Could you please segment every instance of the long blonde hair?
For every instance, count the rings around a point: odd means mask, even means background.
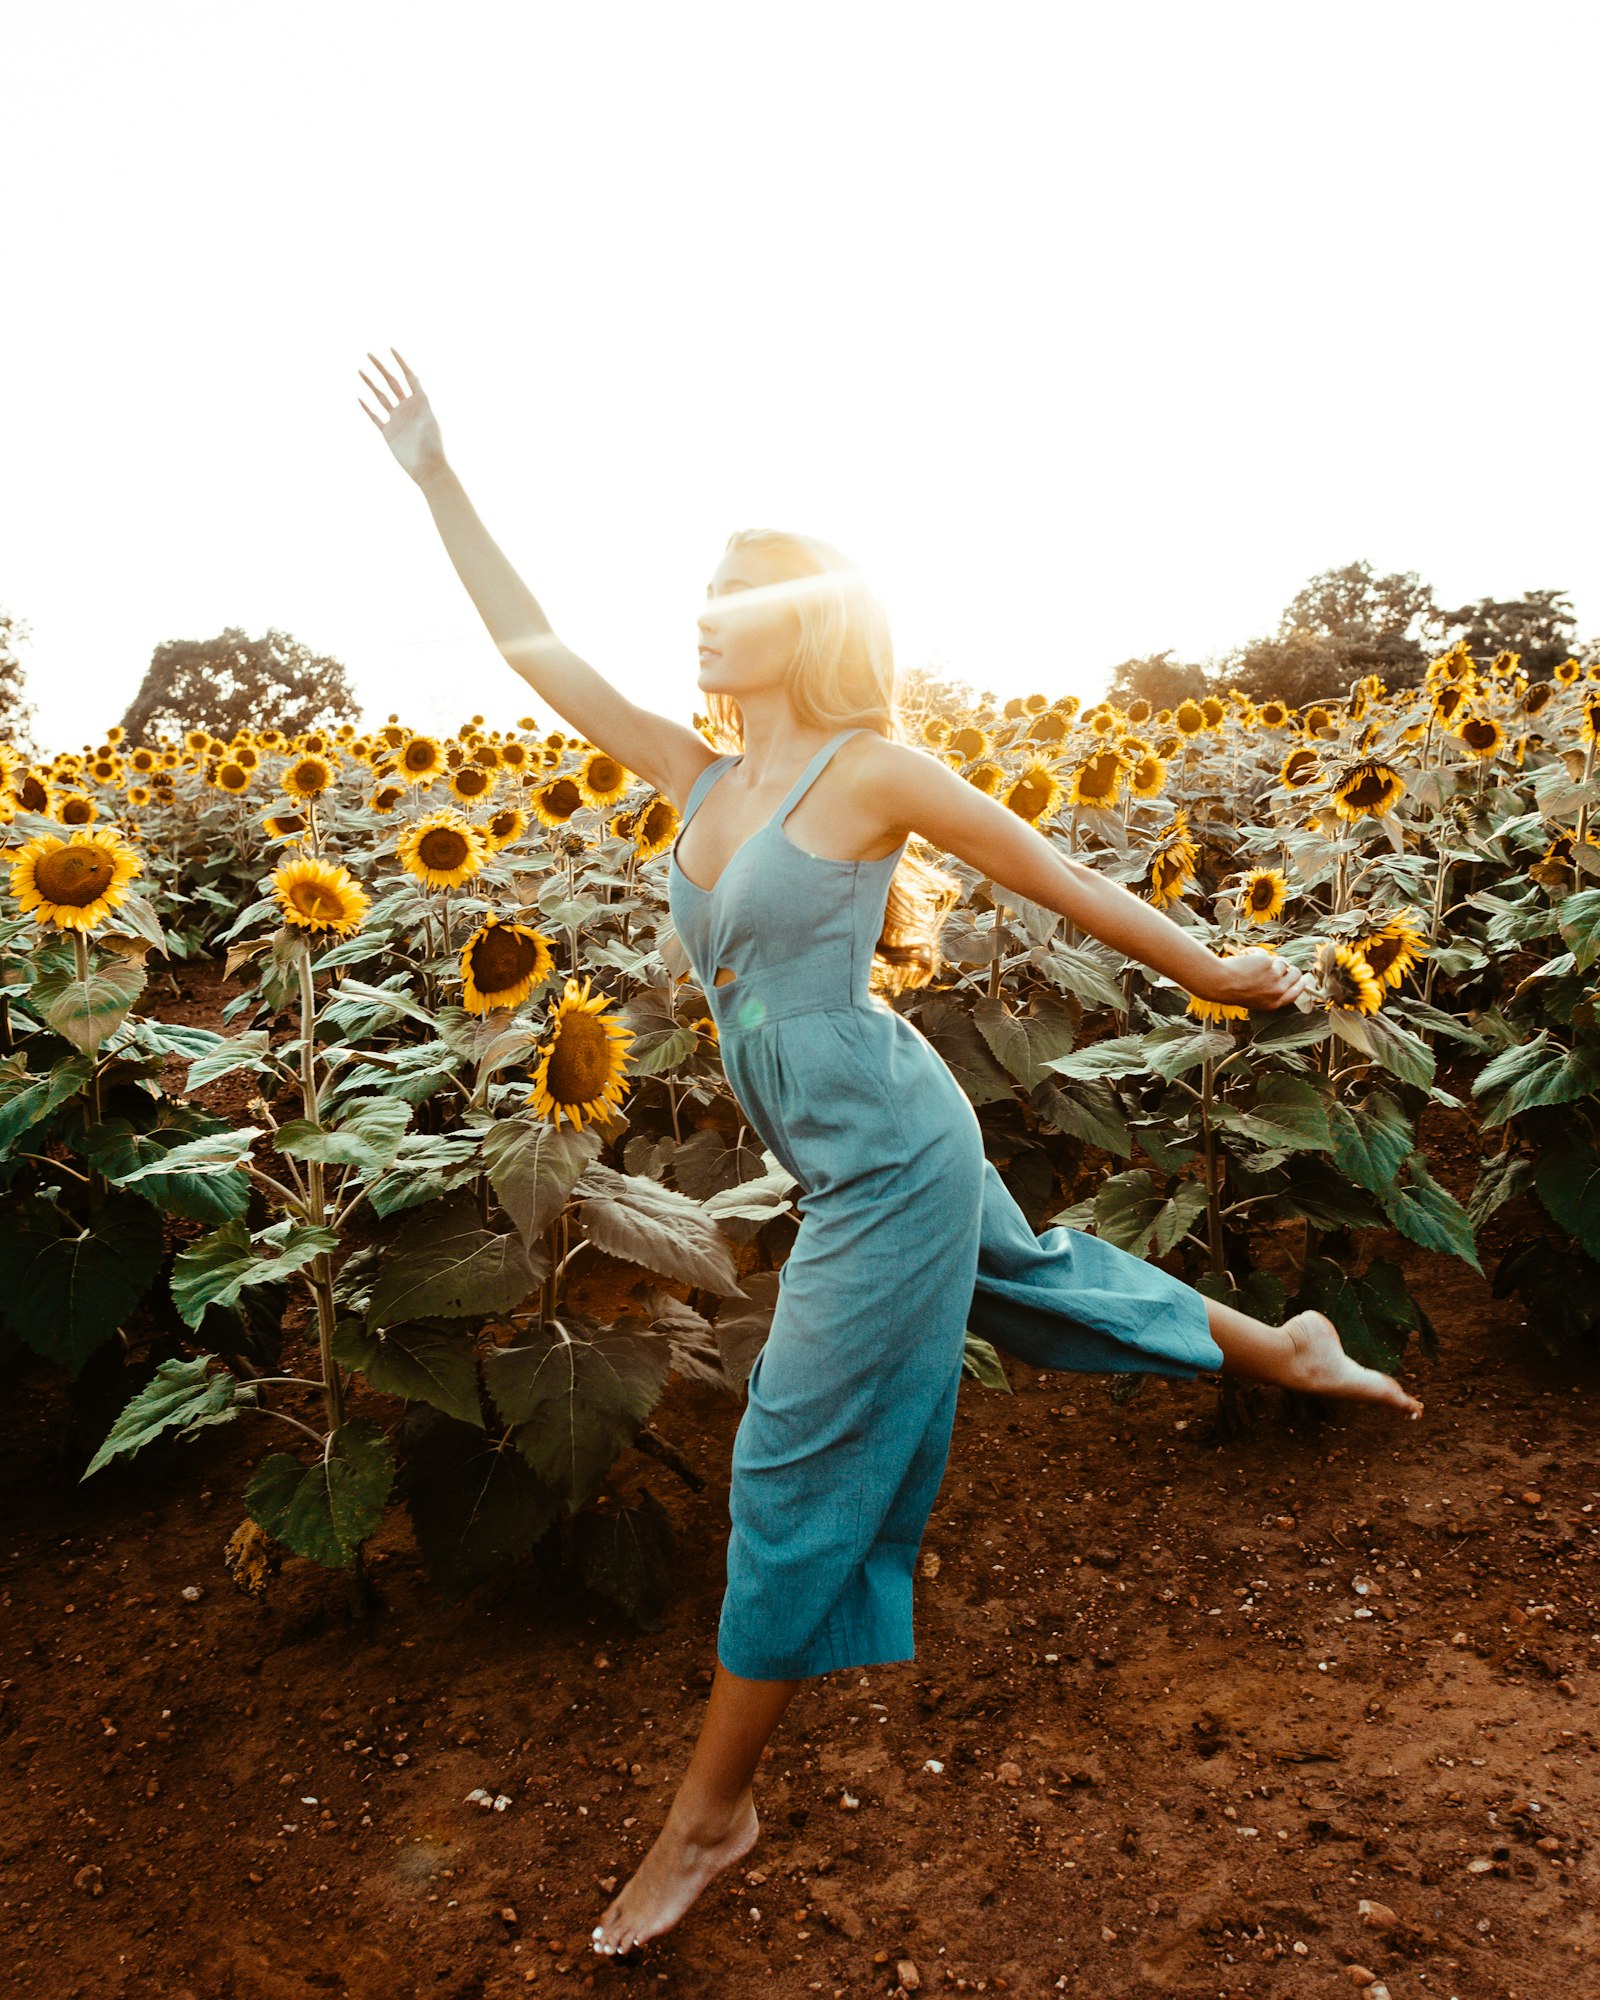
[[[745,529],[730,535],[724,554],[743,548],[759,548],[782,580],[816,579],[791,600],[800,627],[787,690],[796,716],[804,725],[835,730],[864,725],[892,741],[911,743],[898,706],[898,686],[887,614],[861,569],[830,544],[812,536],[772,529]],[[913,850],[927,845],[914,834],[890,880],[883,926],[875,948],[870,983],[874,990],[892,993],[927,985],[942,965],[937,936],[962,892],[960,881]],[[713,690],[706,698],[709,722],[720,748],[743,751],[742,717],[736,698]]]

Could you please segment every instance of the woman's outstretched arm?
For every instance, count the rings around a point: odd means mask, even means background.
[[[863,793],[884,813],[884,837],[916,833],[1019,897],[1059,912],[1082,930],[1167,977],[1198,997],[1265,1010],[1292,1004],[1309,984],[1304,975],[1277,955],[1254,949],[1224,958],[1171,918],[1120,884],[1062,853],[1029,823],[964,781],[935,755],[880,737],[860,760]]]
[[[488,532],[445,454],[440,428],[421,383],[395,349],[404,385],[374,356],[369,357],[387,385],[389,394],[361,370],[361,377],[387,415],[382,419],[361,401],[399,463],[423,492],[450,559],[499,651],[508,662],[573,729],[674,800],[681,802],[711,753],[704,739],[686,726],[638,706],[557,637],[536,598]]]

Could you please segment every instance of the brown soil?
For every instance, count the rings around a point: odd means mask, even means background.
[[[654,1460],[626,1453],[612,1487],[655,1491],[678,1531],[677,1591],[662,1631],[641,1635],[601,1601],[517,1578],[444,1608],[395,1509],[371,1549],[380,1613],[370,1640],[348,1621],[346,1579],[291,1558],[263,1603],[234,1591],[221,1561],[252,1463],[284,1438],[242,1423],[78,1484],[65,1393],[43,1368],[16,1385],[0,1418],[0,1953],[29,2000],[279,2000],[312,1992],[395,2000],[591,1990],[736,1999],[958,1991],[1083,1996],[1287,1996],[1356,1992],[1343,1968],[1364,1964],[1400,1996],[1561,2000],[1600,1993],[1590,1815],[1598,1802],[1589,1707],[1600,1620],[1593,1598],[1600,1472],[1582,1380],[1544,1360],[1509,1302],[1460,1265],[1387,1238],[1441,1332],[1442,1354],[1403,1371],[1429,1408],[1419,1425],[1344,1406],[1320,1422],[1262,1391],[1236,1437],[1214,1435],[1215,1388],[1153,1381],[1119,1405],[1101,1378],[1035,1374],[1008,1360],[1011,1398],[964,1383],[948,1471],[923,1549],[916,1661],[807,1682],[779,1728],[756,1783],[762,1840],[665,1935],[628,1960],[596,1961],[587,1932],[655,1835],[703,1714],[723,1578],[729,1450],[740,1408],[713,1389],[675,1381],[653,1423],[707,1481],[693,1493]],[[1441,1178],[1465,1194],[1471,1149],[1429,1129]],[[476,1787],[511,1801],[502,1811],[467,1802]]]

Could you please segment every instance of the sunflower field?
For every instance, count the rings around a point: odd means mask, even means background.
[[[597,748],[532,724],[434,737],[391,719],[376,730],[102,744],[41,762],[0,746],[0,1367],[111,1368],[125,1390],[82,1475],[225,1421],[268,1424],[226,1560],[241,1588],[260,1592],[286,1552],[346,1571],[361,1605],[364,1545],[392,1504],[404,1505],[427,1569],[447,1598],[536,1553],[651,1625],[670,1585],[666,1512],[648,1491],[619,1506],[606,1480],[629,1447],[694,1478],[648,1421],[675,1372],[742,1394],[796,1224],[793,1180],[750,1131],[722,1076],[715,1030],[671,925],[664,887],[676,810]],[[1593,833],[1600,666],[1569,660],[1546,681],[1456,647],[1402,691],[1369,678],[1304,709],[1232,694],[1156,710],[1035,694],[971,713],[933,681],[903,718],[912,740],[1070,852],[1156,904],[1223,953],[1262,946],[1312,974],[1314,999],[1266,1016],[1192,997],[951,858],[923,850],[963,883],[929,984],[885,992],[942,1054],[976,1106],[990,1152],[1036,1226],[1088,1229],[1274,1324],[1307,1305],[1328,1313],[1357,1357],[1388,1368],[1436,1329],[1371,1233],[1389,1231],[1466,1263],[1558,1347],[1600,1331],[1599,848]],[[1420,1133],[1430,1107],[1472,1121],[1481,1169],[1464,1206],[1437,1180]],[[162,1018],[184,962],[217,962],[228,997],[213,1028]],[[1475,1231],[1508,1203],[1518,1223],[1512,1250],[1483,1272]],[[967,1372],[1003,1390],[998,1356],[969,1338]]]

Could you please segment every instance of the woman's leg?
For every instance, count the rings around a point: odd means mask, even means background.
[[[746,1679],[729,1673],[718,1660],[706,1714],[695,1749],[658,1838],[591,1934],[596,1952],[619,1953],[672,1927],[716,1874],[749,1851],[760,1831],[750,1786],[763,1749],[801,1681]]]
[[[1344,1353],[1337,1330],[1327,1316],[1315,1310],[1302,1311],[1276,1330],[1219,1302],[1206,1300],[1210,1333],[1224,1354],[1224,1371],[1306,1392],[1380,1402],[1404,1409],[1413,1418],[1420,1416],[1423,1405],[1388,1375],[1361,1365]]]

